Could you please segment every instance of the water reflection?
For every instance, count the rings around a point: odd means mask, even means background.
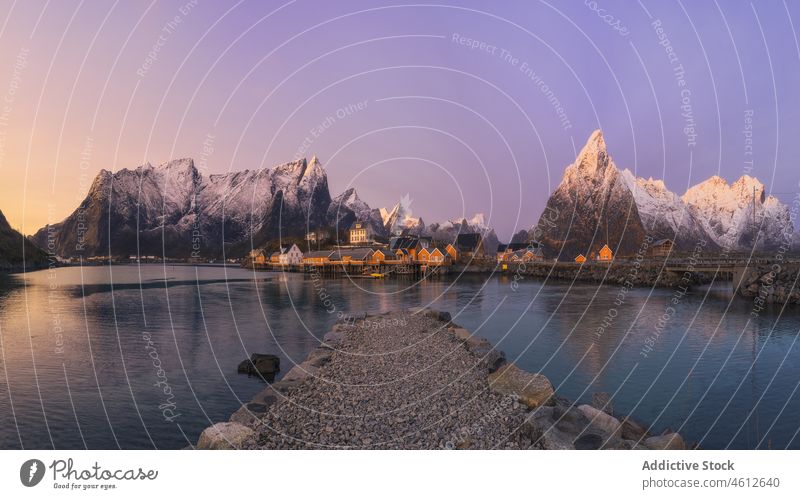
[[[363,311],[382,312],[429,304],[450,311],[456,322],[490,339],[524,369],[543,371],[557,385],[560,395],[587,402],[595,391],[614,393],[614,407],[660,429],[671,427],[710,448],[799,447],[796,437],[800,359],[796,345],[800,323],[796,309],[771,308],[752,318],[748,302],[732,297],[726,283],[686,294],[664,326],[657,325],[673,296],[669,290],[633,289],[619,304],[616,288],[522,280],[513,288],[508,277],[460,276],[457,280],[435,279],[417,285],[405,280],[317,279],[301,274],[255,273],[237,268],[145,265],[59,269],[54,276],[46,272],[0,277],[0,414],[7,423],[0,432],[0,448],[179,448],[193,443],[204,426],[225,419],[263,386],[258,379],[237,374],[235,366],[253,352],[277,353],[285,372],[309,352],[340,315]],[[178,417],[166,420],[164,407],[168,402]],[[645,356],[641,353],[649,340],[653,348]]]

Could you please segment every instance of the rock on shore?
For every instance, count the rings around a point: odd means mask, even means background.
[[[505,362],[505,355],[493,348],[489,342],[452,323],[449,314],[425,309],[412,309],[407,312],[361,317],[355,321],[337,324],[305,361],[293,367],[281,380],[270,385],[231,417],[231,423],[219,423],[203,431],[197,448],[298,449],[364,448],[371,449],[611,449],[682,448],[683,440],[676,434],[663,437],[650,436],[642,426],[626,417],[619,419],[610,414],[610,401],[605,396],[600,407],[574,405],[556,395],[549,380],[541,374],[527,372]]]

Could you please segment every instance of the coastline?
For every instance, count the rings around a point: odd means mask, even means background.
[[[576,404],[556,394],[550,381],[542,374],[526,372],[507,362],[503,353],[493,348],[490,342],[453,323],[448,313],[414,307],[404,312],[369,316],[364,313],[347,322],[337,323],[303,362],[292,367],[281,380],[267,386],[232,415],[229,420],[206,428],[198,439],[197,449],[658,449],[687,449],[687,445],[678,433],[650,434],[647,428],[627,416],[615,414],[608,394],[595,394],[591,404]]]

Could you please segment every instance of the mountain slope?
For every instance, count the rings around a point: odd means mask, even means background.
[[[646,233],[634,196],[623,177],[608,154],[602,132],[598,130],[591,135],[574,162],[566,168],[561,184],[551,195],[537,225],[531,231],[531,237],[543,243],[546,256],[569,260],[580,254],[588,255],[597,251],[606,243],[619,254],[634,254],[643,243]]]
[[[86,197],[76,211],[60,223],[41,229],[34,237],[38,245],[44,243],[50,230],[56,252],[62,256],[100,256],[156,255],[169,257],[207,256],[220,257],[224,246],[255,237],[259,239],[277,234],[296,236],[304,234],[307,228],[315,228],[324,224],[330,199],[325,171],[314,157],[310,163],[304,159],[281,165],[271,169],[249,170],[205,177],[198,172],[190,158],[171,161],[156,167],[146,164],[132,170],[124,169],[114,173],[104,170],[97,175]]]
[[[37,269],[46,267],[48,263],[48,255],[17,231],[11,228],[2,212],[0,210],[0,271],[11,271],[27,269]]]
[[[387,236],[381,216],[378,210],[371,209],[366,202],[362,201],[354,188],[348,188],[331,202],[327,211],[326,221],[328,225],[339,230],[347,230],[355,221],[369,222],[377,235],[382,236]]]
[[[676,252],[691,252],[698,242],[704,242],[704,252],[724,250],[740,251],[752,249],[758,232],[757,250],[776,248],[786,241],[792,241],[794,231],[788,207],[771,196],[766,196],[764,186],[756,179],[744,176],[732,184],[716,176],[691,188],[681,197],[669,191],[662,180],[637,178],[629,169],[619,171],[607,152],[602,133],[598,129],[591,136],[573,164],[567,166],[561,183],[551,196],[538,223],[530,232],[530,237],[544,242],[546,254],[568,260],[579,254],[591,255],[607,242],[618,255],[633,256],[642,248],[645,236],[649,235],[655,240],[667,238],[674,240]]]
[[[722,178],[715,176],[687,190],[682,198],[710,236],[722,247],[734,250],[750,250],[755,246],[755,250],[765,250],[778,248],[784,241],[791,241],[794,229],[790,216],[789,208],[773,196],[767,196],[764,185],[755,178],[745,175],[730,185]]]
[[[692,248],[700,241],[705,241],[705,250],[720,249],[715,241],[709,236],[701,222],[680,197],[668,190],[662,180],[647,179],[637,178],[626,168],[622,173],[622,177],[634,197],[641,220],[646,231],[654,240],[665,239],[672,239],[679,250],[688,250]]]

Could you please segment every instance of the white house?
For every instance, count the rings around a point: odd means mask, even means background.
[[[296,244],[292,244],[292,246],[287,249],[281,248],[281,253],[278,258],[280,264],[287,265],[294,265],[302,263],[303,253]]]

